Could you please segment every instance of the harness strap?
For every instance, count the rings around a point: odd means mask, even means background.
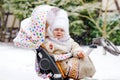
[[[58,67],[64,79],[65,78],[67,77],[64,73],[60,64],[58,63],[60,62],[56,62],[56,64]]]

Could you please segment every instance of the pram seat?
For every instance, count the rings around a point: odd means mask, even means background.
[[[61,66],[58,67],[53,57],[48,54],[48,53],[44,48],[40,47],[37,49],[36,50],[36,56],[38,64],[40,71],[39,73],[45,74],[49,74],[50,73],[51,74],[50,79],[53,80],[68,80],[68,78],[64,76],[62,76],[64,75],[60,73],[63,71],[60,71],[59,67]]]

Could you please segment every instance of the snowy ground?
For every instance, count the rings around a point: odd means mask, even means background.
[[[31,50],[29,50],[18,48],[14,46],[12,45],[14,44],[8,44],[10,43],[4,44],[5,43],[0,43],[0,80],[45,80],[45,79],[43,79],[37,76],[37,75],[34,68],[35,57],[35,53]],[[91,58],[96,68],[96,72],[93,78],[95,78],[97,80],[120,80],[120,56],[114,56],[108,53],[107,55],[103,55],[103,52],[102,47],[99,46],[96,50],[95,48],[90,55]],[[88,50],[88,46],[84,46],[86,47],[83,47],[85,51]],[[47,78],[46,80],[49,80]],[[118,47],[119,48],[120,50],[120,47]]]

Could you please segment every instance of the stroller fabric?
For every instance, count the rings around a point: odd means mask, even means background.
[[[52,7],[52,6],[45,5],[41,5],[37,7],[33,10],[33,11],[31,15],[31,17],[27,18],[22,21],[20,26],[20,30],[18,34],[14,40],[13,40],[15,45],[19,47],[30,49],[36,49],[44,42],[45,36],[45,32],[46,22],[47,14]]]

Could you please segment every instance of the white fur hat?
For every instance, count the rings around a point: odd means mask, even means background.
[[[48,31],[48,36],[51,36],[51,34],[53,38],[53,34],[50,33],[53,32],[54,29],[58,28],[62,28],[65,32],[65,34],[63,38],[64,38],[64,40],[68,39],[69,37],[69,22],[68,15],[66,11],[62,9],[61,9],[57,11],[58,12],[54,14],[57,14],[51,17],[55,17],[53,22],[49,24],[51,25],[49,26]]]
[[[69,29],[68,31],[69,27],[69,24],[68,15],[65,15],[68,13],[66,13],[62,10],[60,10],[57,15],[56,14],[55,20],[53,24],[51,26],[52,31],[56,28],[61,28],[67,33],[69,33]]]

